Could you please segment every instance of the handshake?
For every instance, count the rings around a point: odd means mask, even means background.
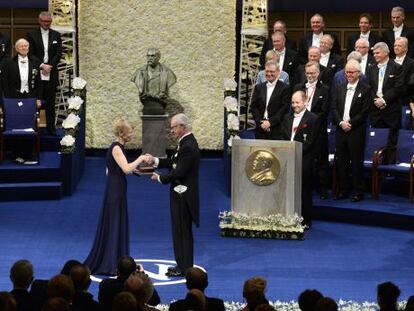
[[[144,163],[149,165],[153,165],[155,161],[155,157],[148,153],[143,155],[142,155],[137,158],[141,160],[140,163]]]
[[[139,175],[147,175],[151,174],[151,179],[155,181],[159,181],[159,174],[158,174],[154,172],[154,168],[153,166],[155,162],[155,157],[152,155],[147,153],[138,157],[139,163],[140,163],[138,167],[135,172]]]

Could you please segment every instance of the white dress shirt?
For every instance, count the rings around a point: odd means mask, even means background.
[[[377,65],[379,69],[378,78],[378,88],[376,94],[376,95],[381,98],[383,97],[382,86],[383,88],[383,83],[385,75],[386,67],[387,67],[388,59],[387,62],[380,64]]]
[[[403,64],[401,63],[403,63],[406,56],[406,54],[405,54],[401,57],[397,57],[396,55],[395,60],[395,62],[401,65]]]
[[[277,82],[277,80],[276,79],[273,83],[267,82],[266,87],[267,85],[266,98],[266,106],[264,114],[264,119],[267,120],[268,118],[268,113],[267,108],[271,97],[274,90],[275,86]]]
[[[294,113],[294,117],[292,125],[291,141],[294,141],[294,137],[296,133],[298,127],[305,112],[305,109],[299,113]]]
[[[312,46],[320,47],[320,41],[323,36],[323,32],[319,33],[321,34],[314,34],[313,32],[312,39]]]
[[[367,64],[368,54],[364,54],[366,55],[362,56],[361,63],[360,62],[361,67],[361,71],[364,75],[365,73]]]
[[[330,52],[326,53],[321,53],[321,57],[319,62],[320,64],[321,65],[327,67],[328,61],[329,63]]]
[[[45,30],[42,28],[41,27],[41,32],[44,49],[44,54],[43,63],[47,63],[49,59],[48,58],[48,54],[49,36],[49,30]],[[41,71],[41,80],[45,81],[49,81],[50,79],[50,74],[43,74]]]
[[[21,82],[20,93],[28,93],[29,91],[29,86],[28,82],[29,78],[29,61],[27,56],[25,57],[18,55],[18,62],[20,77]]]
[[[352,102],[352,100],[354,96],[356,88],[357,85],[359,80],[356,83],[352,84],[348,83],[347,86],[347,90],[345,102],[344,112],[343,117],[343,121],[349,122],[350,118],[350,110]]]
[[[305,84],[306,90],[306,104],[307,102],[306,109],[310,111],[311,111],[313,98],[315,93],[316,87],[316,85],[317,81],[316,81],[312,83],[308,82]]]
[[[402,26],[396,27],[393,28],[394,33],[394,37],[395,39],[399,37],[401,37],[402,30],[403,28],[403,24],[400,25]]]
[[[282,70],[284,65],[285,56],[286,50],[286,48],[285,48],[281,51],[279,51],[275,50],[275,52],[279,54],[279,66],[280,70]]]
[[[362,33],[361,31],[360,35],[360,39],[366,39],[368,42],[369,40],[370,31],[366,32],[368,33]]]

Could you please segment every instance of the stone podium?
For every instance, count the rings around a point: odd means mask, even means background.
[[[301,192],[302,144],[294,141],[257,140],[243,139],[239,139],[232,142],[232,185],[231,206],[232,212],[254,216],[265,216],[279,214],[283,216],[292,216],[296,214],[301,217]]]
[[[149,153],[156,157],[166,158],[166,139],[167,131],[166,129],[168,114],[163,115],[141,115],[142,123],[142,154]]]

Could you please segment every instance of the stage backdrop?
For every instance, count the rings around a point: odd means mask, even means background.
[[[139,103],[137,88],[130,80],[136,68],[143,66],[146,62],[146,52],[149,47],[158,47],[161,52],[161,61],[175,72],[178,81],[170,90],[170,96],[179,102],[185,112],[193,121],[193,131],[203,149],[217,150],[222,148],[223,134],[223,95],[222,84],[224,78],[234,77],[235,51],[235,18],[236,6],[235,1],[161,0],[122,1],[116,0],[80,0],[79,5],[79,42],[80,76],[88,82],[88,96],[86,142],[87,148],[106,148],[114,139],[110,125],[116,117],[125,117],[136,126],[132,147],[141,147],[141,127],[140,112],[143,106]],[[170,113],[179,110],[178,105],[170,109]]]

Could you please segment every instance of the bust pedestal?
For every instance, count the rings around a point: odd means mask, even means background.
[[[141,115],[142,123],[142,154],[149,153],[156,157],[166,157],[166,122],[168,117],[168,113],[163,115]]]

